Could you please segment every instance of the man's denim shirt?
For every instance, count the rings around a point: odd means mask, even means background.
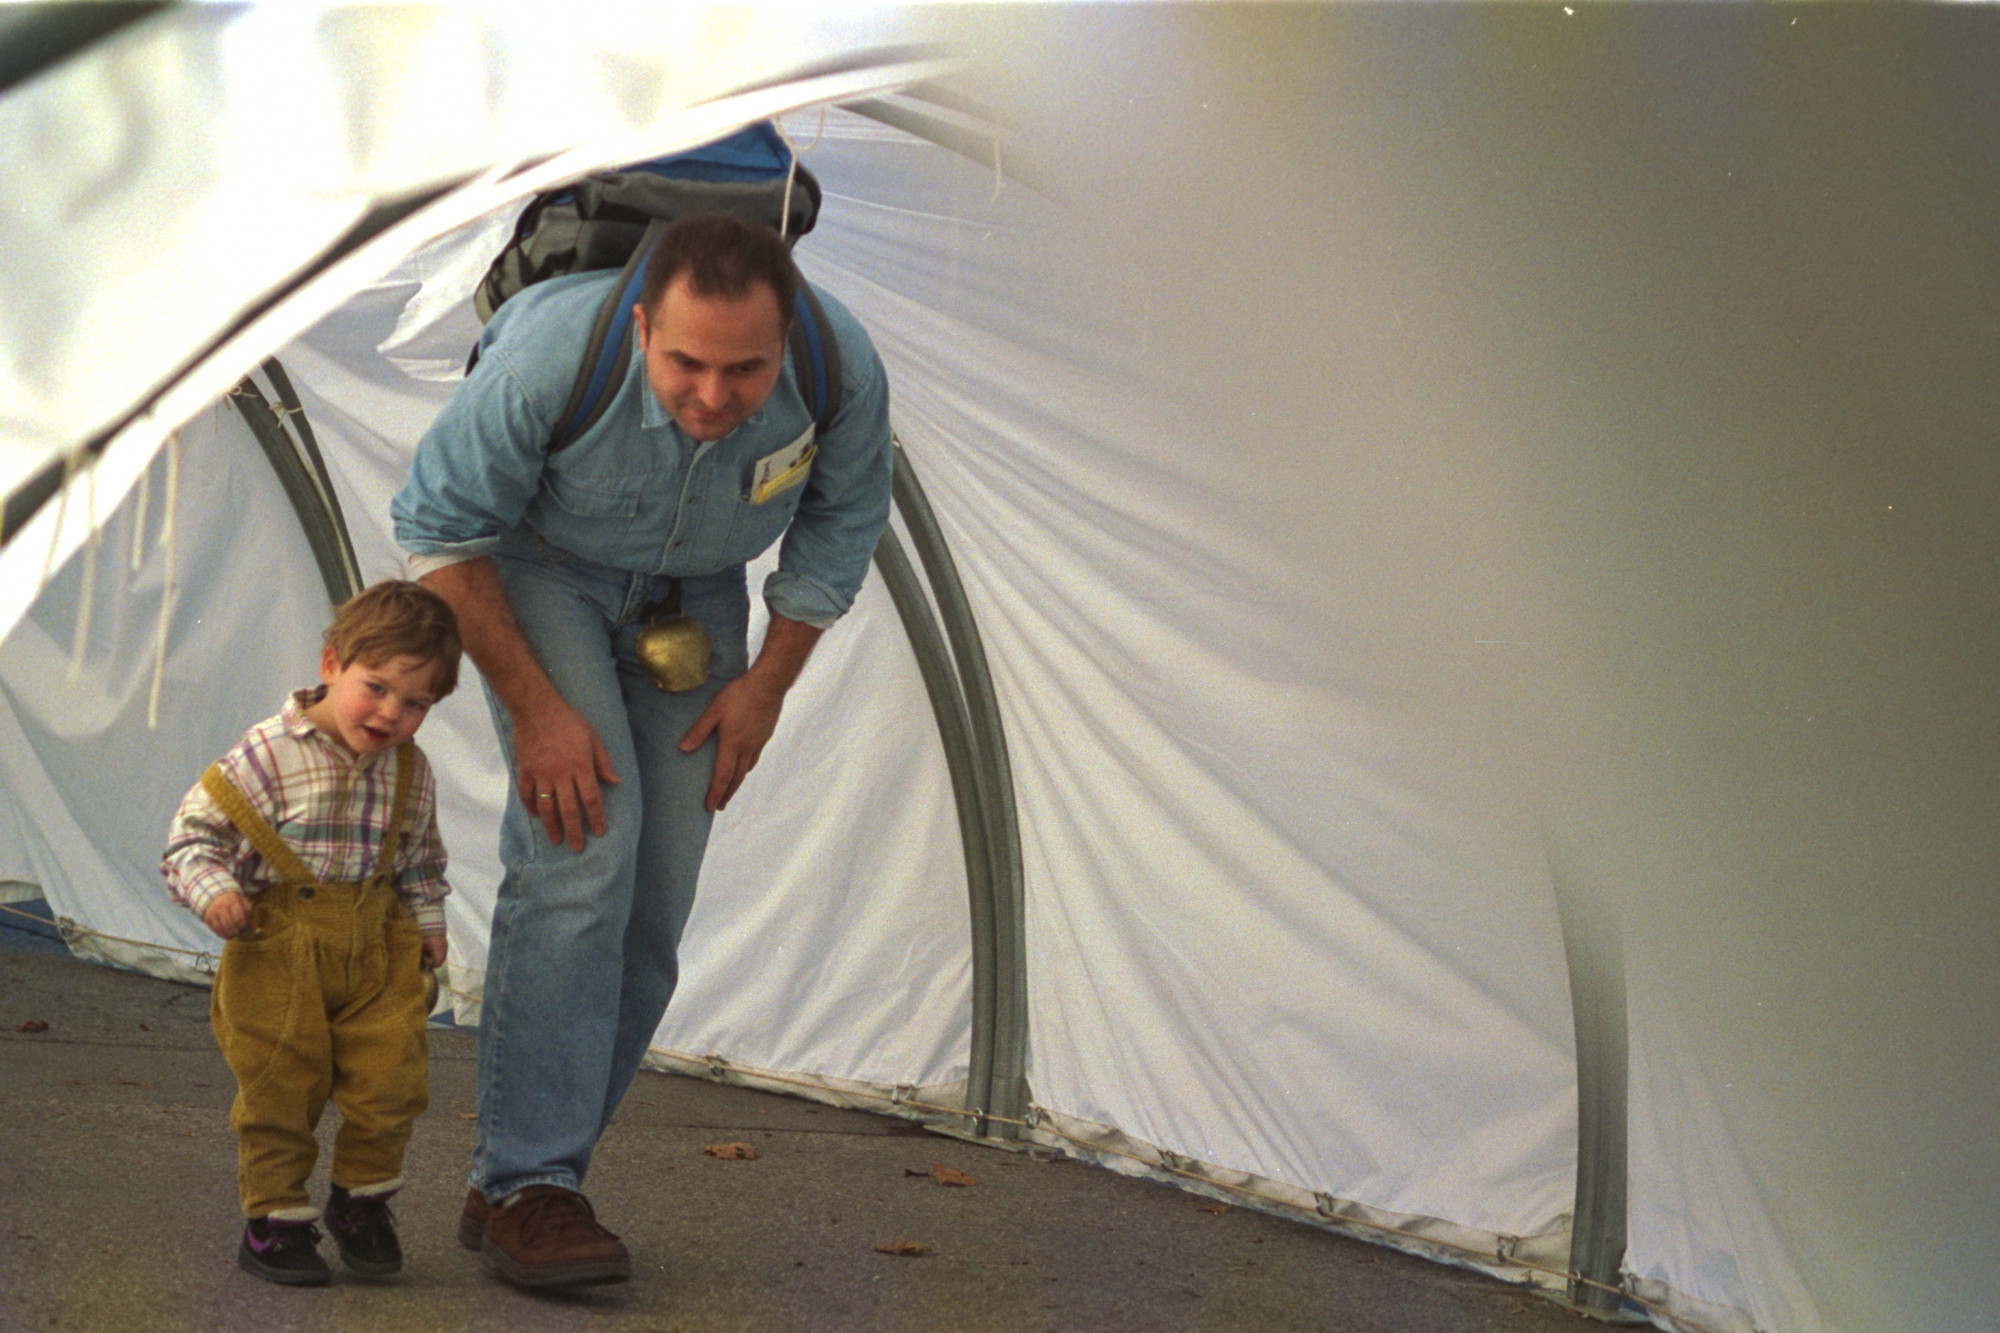
[[[413,555],[480,556],[496,550],[503,532],[523,524],[556,548],[596,563],[637,573],[698,576],[746,563],[783,536],[778,568],[765,582],[764,597],[775,613],[824,628],[851,607],[888,514],[892,463],[886,376],[861,324],[826,293],[817,293],[840,348],[841,402],[802,483],[753,505],[752,479],[759,460],[786,448],[813,426],[789,359],[765,406],[720,442],[694,442],[651,393],[635,338],[630,365],[611,405],[592,429],[561,451],[548,452],[555,423],[573,387],[591,326],[617,274],[589,273],[549,280],[516,294],[496,312],[481,338],[478,364],[420,441],[408,480],[391,503],[395,540]]]

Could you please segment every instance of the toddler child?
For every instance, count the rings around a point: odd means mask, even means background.
[[[330,1277],[306,1186],[317,1156],[316,1127],[329,1095],[340,1111],[325,1219],[347,1268],[371,1277],[396,1273],[404,1262],[387,1201],[401,1184],[402,1158],[416,1118],[427,1107],[426,974],[446,960],[444,850],[437,830],[434,776],[412,739],[431,706],[455,688],[461,648],[453,614],[445,601],[415,583],[387,580],[342,604],[325,634],[319,687],[293,692],[279,714],[252,728],[188,793],[173,822],[161,868],[173,895],[225,941],[211,1003],[212,1027],[238,1083],[229,1123],[239,1139],[238,1182],[246,1225],[239,1249],[239,1266],[262,1278],[287,1285],[324,1285]]]

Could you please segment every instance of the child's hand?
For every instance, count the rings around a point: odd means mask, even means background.
[[[422,936],[422,952],[426,964],[433,969],[443,966],[446,961],[448,952],[448,941],[446,936],[442,934]]]
[[[233,939],[248,927],[251,917],[251,907],[246,895],[236,891],[227,891],[214,898],[202,912],[202,919],[215,935],[225,940]]]

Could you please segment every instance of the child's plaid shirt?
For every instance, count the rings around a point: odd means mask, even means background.
[[[293,692],[278,715],[254,726],[220,762],[221,769],[319,881],[333,883],[360,881],[374,873],[394,798],[396,764],[392,750],[359,759],[314,726],[304,712],[325,693],[322,686]],[[161,868],[174,897],[198,915],[222,892],[256,893],[279,878],[197,781],[173,819]],[[443,934],[446,854],[437,828],[435,782],[427,759],[417,751],[396,863],[395,889],[424,935]]]

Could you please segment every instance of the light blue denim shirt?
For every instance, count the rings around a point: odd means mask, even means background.
[[[391,504],[395,541],[411,554],[468,557],[492,553],[504,532],[523,524],[551,545],[595,563],[639,573],[697,577],[743,564],[783,536],[778,568],[764,583],[765,601],[779,615],[824,627],[847,611],[862,583],[889,508],[892,461],[886,376],[864,329],[842,306],[815,287],[840,349],[841,399],[803,482],[754,504],[752,480],[758,464],[813,429],[789,359],[765,406],[723,440],[699,443],[685,434],[651,392],[637,346],[614,399],[595,427],[565,448],[550,454],[548,442],[575,380],[592,323],[617,274],[606,272],[566,276],[529,287],[500,307],[481,336],[478,364],[420,441],[408,479]]]

